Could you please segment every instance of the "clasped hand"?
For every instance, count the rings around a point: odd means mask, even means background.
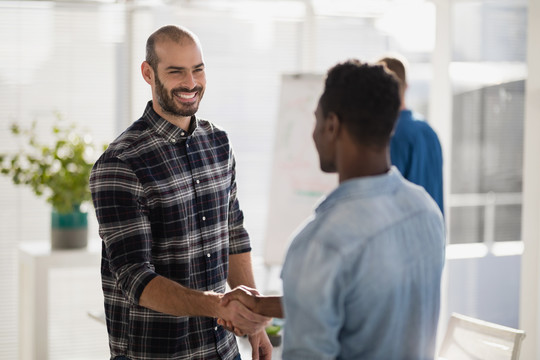
[[[271,318],[260,315],[256,313],[258,300],[257,297],[259,294],[257,290],[242,285],[225,294],[221,299],[221,305],[224,309],[221,318],[218,319],[218,324],[230,331],[234,332],[237,336],[252,335],[264,329],[270,323]]]

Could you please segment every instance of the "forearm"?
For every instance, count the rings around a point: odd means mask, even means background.
[[[214,292],[203,292],[187,288],[173,281],[161,276],[157,276],[148,283],[144,289],[139,299],[139,305],[143,306],[156,311],[177,316],[195,316],[218,317],[222,316],[221,312],[220,301],[222,295]]]
[[[251,252],[245,252],[247,253],[235,254],[229,256],[229,270],[228,283],[231,289],[233,289],[241,285],[244,285],[255,289],[255,282],[253,274],[251,258]]]

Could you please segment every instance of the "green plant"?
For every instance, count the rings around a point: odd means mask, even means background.
[[[270,325],[265,328],[266,333],[270,336],[277,336],[281,330],[282,326],[278,325]]]
[[[88,185],[88,180],[93,163],[92,159],[95,152],[95,146],[92,142],[90,136],[77,133],[75,124],[63,125],[61,116],[57,113],[57,120],[51,130],[54,141],[51,145],[42,144],[37,139],[37,129],[36,122],[33,122],[30,128],[24,129],[14,123],[10,129],[12,135],[27,139],[26,145],[19,152],[10,154],[0,154],[0,173],[10,177],[15,185],[28,185],[37,196],[45,196],[47,201],[60,213],[69,213],[82,204],[92,199]]]

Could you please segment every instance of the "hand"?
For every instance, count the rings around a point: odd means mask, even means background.
[[[221,308],[218,320],[218,323],[239,336],[254,334],[264,329],[270,321],[271,318],[257,314],[252,311],[241,302],[235,300],[233,301],[228,301],[225,305],[221,304],[220,308]]]
[[[252,311],[255,311],[258,300],[257,295],[260,295],[258,291],[255,289],[242,285],[237,287],[223,296],[221,300],[221,304],[225,306],[232,301],[236,300],[240,302],[246,306],[246,307]]]
[[[241,303],[245,306],[250,310],[253,311],[255,307],[256,303],[256,297],[259,293],[257,290],[243,285],[241,285],[221,297],[221,306],[226,306],[233,301],[237,301]],[[226,329],[234,333],[238,336],[243,336],[247,334],[238,328],[233,325],[230,321],[226,321],[223,319],[218,319],[218,324],[222,325]]]
[[[239,301],[252,311],[263,316],[274,318],[284,318],[284,315],[282,303],[282,296],[264,296],[259,294],[257,290],[244,286],[239,286],[228,293],[222,296],[221,301],[222,304],[227,304],[231,301]]]
[[[264,330],[263,330],[253,335],[249,336],[249,341],[252,347],[252,360],[271,360],[272,356],[272,352],[273,348],[268,337],[268,336]]]

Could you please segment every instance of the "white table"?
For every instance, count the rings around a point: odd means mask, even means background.
[[[22,360],[49,359],[49,336],[48,332],[49,324],[49,273],[50,269],[66,268],[95,267],[99,269],[101,257],[101,244],[97,241],[90,241],[87,248],[72,250],[51,250],[49,242],[20,243],[19,252],[19,358]]]

